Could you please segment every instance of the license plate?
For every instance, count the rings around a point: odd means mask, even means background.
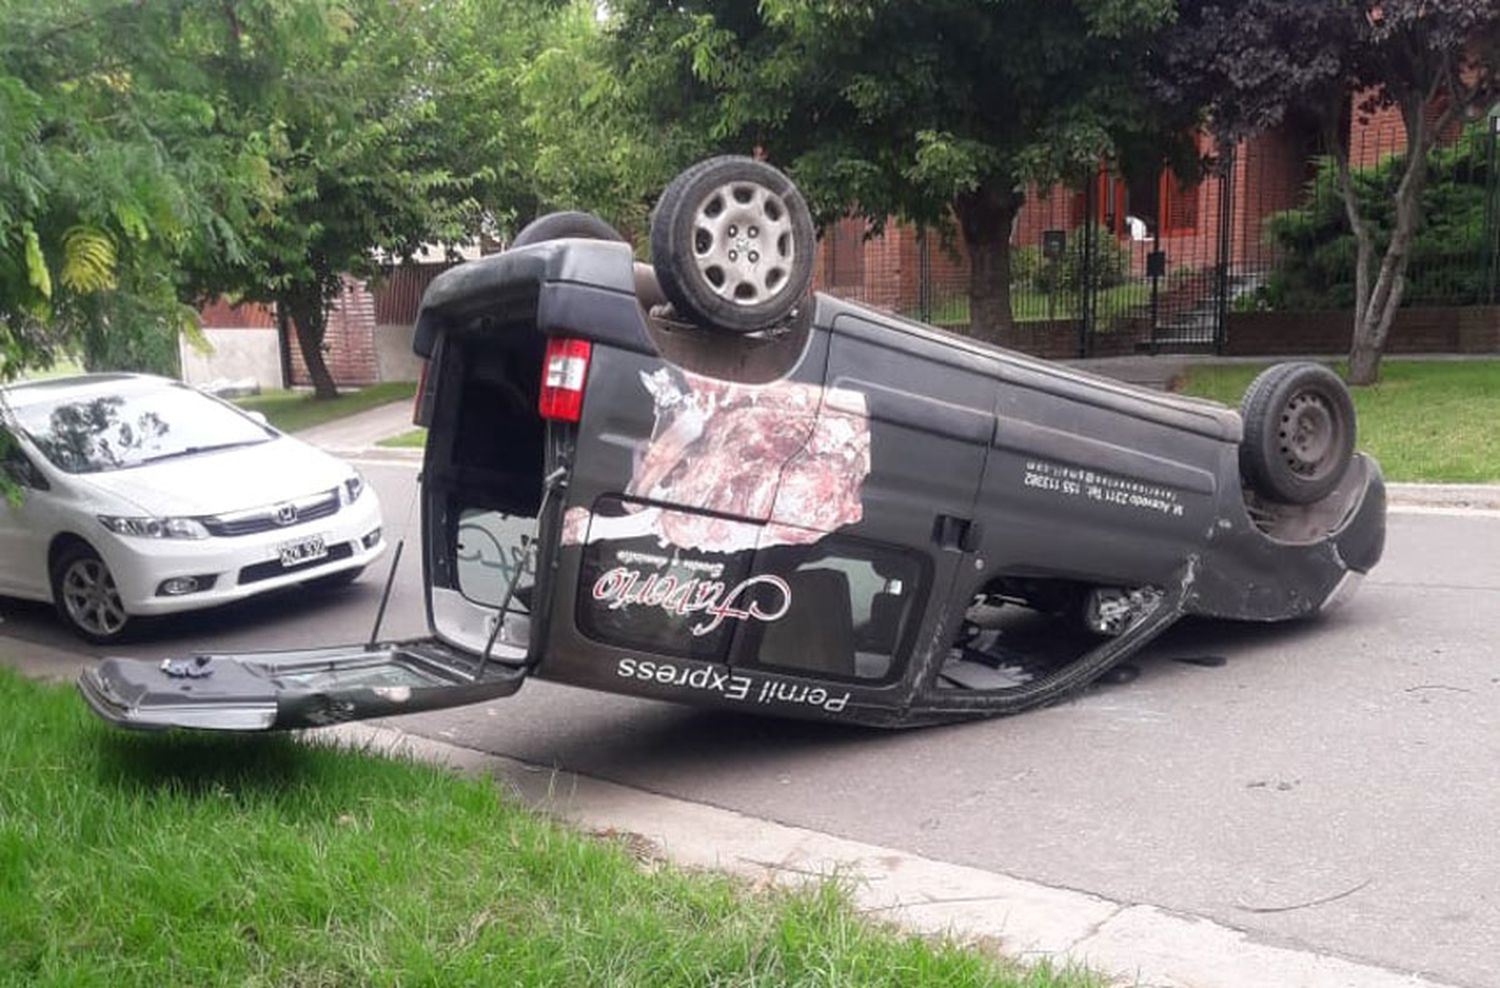
[[[329,553],[323,536],[315,536],[294,542],[283,544],[278,547],[281,564],[286,568],[326,557]]]

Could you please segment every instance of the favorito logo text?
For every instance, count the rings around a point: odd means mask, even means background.
[[[615,567],[602,574],[592,588],[593,600],[605,603],[611,611],[632,606],[656,607],[672,615],[684,617],[701,613],[706,617],[689,628],[694,637],[710,634],[729,619],[771,622],[783,617],[791,606],[791,591],[785,580],[773,575],[759,575],[740,582],[731,589],[724,581],[696,578],[681,580],[670,574],[651,574],[645,577],[638,569]],[[770,588],[768,593],[755,591],[762,586]]]

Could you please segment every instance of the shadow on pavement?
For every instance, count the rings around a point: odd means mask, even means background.
[[[1322,622],[1258,625],[1190,619],[1174,629],[1143,656],[1129,663],[1135,671],[1117,684],[1099,683],[1051,708],[1014,717],[899,730],[761,716],[733,711],[700,709],[664,702],[603,694],[539,681],[527,685],[515,697],[492,704],[397,719],[393,725],[428,737],[541,765],[654,789],[671,789],[712,775],[741,773],[748,777],[773,766],[791,771],[806,761],[828,762],[875,752],[899,765],[905,753],[919,759],[935,740],[1004,745],[1009,733],[1023,730],[1027,718],[1067,713],[1067,707],[1112,693],[1124,696],[1171,677],[1220,675],[1245,651],[1314,634]]]

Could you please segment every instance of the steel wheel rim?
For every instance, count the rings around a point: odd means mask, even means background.
[[[106,565],[99,559],[82,559],[74,561],[65,571],[61,583],[64,605],[71,619],[84,630],[99,636],[111,636],[118,633],[126,622],[127,617],[114,580]]]
[[[761,184],[731,180],[703,196],[694,211],[692,238],[694,263],[704,283],[716,295],[742,307],[762,305],[785,293],[792,281],[791,274],[796,258],[795,238],[788,208],[783,198]]]
[[[1331,407],[1322,396],[1309,392],[1302,392],[1292,397],[1282,415],[1279,436],[1281,453],[1289,468],[1301,477],[1312,479],[1327,471],[1330,454],[1337,446],[1341,430]]]

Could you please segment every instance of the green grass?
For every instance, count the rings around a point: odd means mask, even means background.
[[[241,408],[263,413],[272,425],[286,432],[294,432],[396,401],[412,399],[417,385],[413,382],[385,382],[354,391],[342,392],[337,399],[323,401],[304,391],[274,391],[234,400]]]
[[[20,375],[18,381],[44,380],[87,373],[81,362],[77,358],[64,356],[47,369],[26,371]]]
[[[1450,362],[1383,361],[1379,385],[1352,389],[1358,418],[1359,446],[1376,457],[1390,481],[1474,483],[1500,481],[1500,360]],[[1192,366],[1179,390],[1238,406],[1247,384],[1264,366],[1240,365]]]
[[[730,878],[641,863],[621,840],[583,838],[514,805],[492,782],[462,778],[431,766],[272,737],[124,734],[93,720],[71,688],[33,683],[0,667],[0,985],[643,985],[983,985],[1058,988],[1099,984],[1087,975],[1018,968],[974,951],[906,935],[861,918],[831,882],[799,892],[755,892]]]
[[[379,440],[377,445],[382,447],[397,448],[424,448],[428,431],[424,428],[417,428],[398,435]]]
[[[1018,323],[1054,320],[1070,320],[1078,318],[1079,290],[1061,290],[1052,295],[1021,286],[1011,286],[1011,308],[1014,321]],[[1136,282],[1098,290],[1095,299],[1095,314],[1101,320],[1149,311],[1149,288],[1143,283]],[[927,323],[938,326],[966,326],[970,321],[968,296],[963,294],[950,294],[937,299],[931,307]],[[913,309],[906,313],[910,319],[921,319],[920,311]]]

